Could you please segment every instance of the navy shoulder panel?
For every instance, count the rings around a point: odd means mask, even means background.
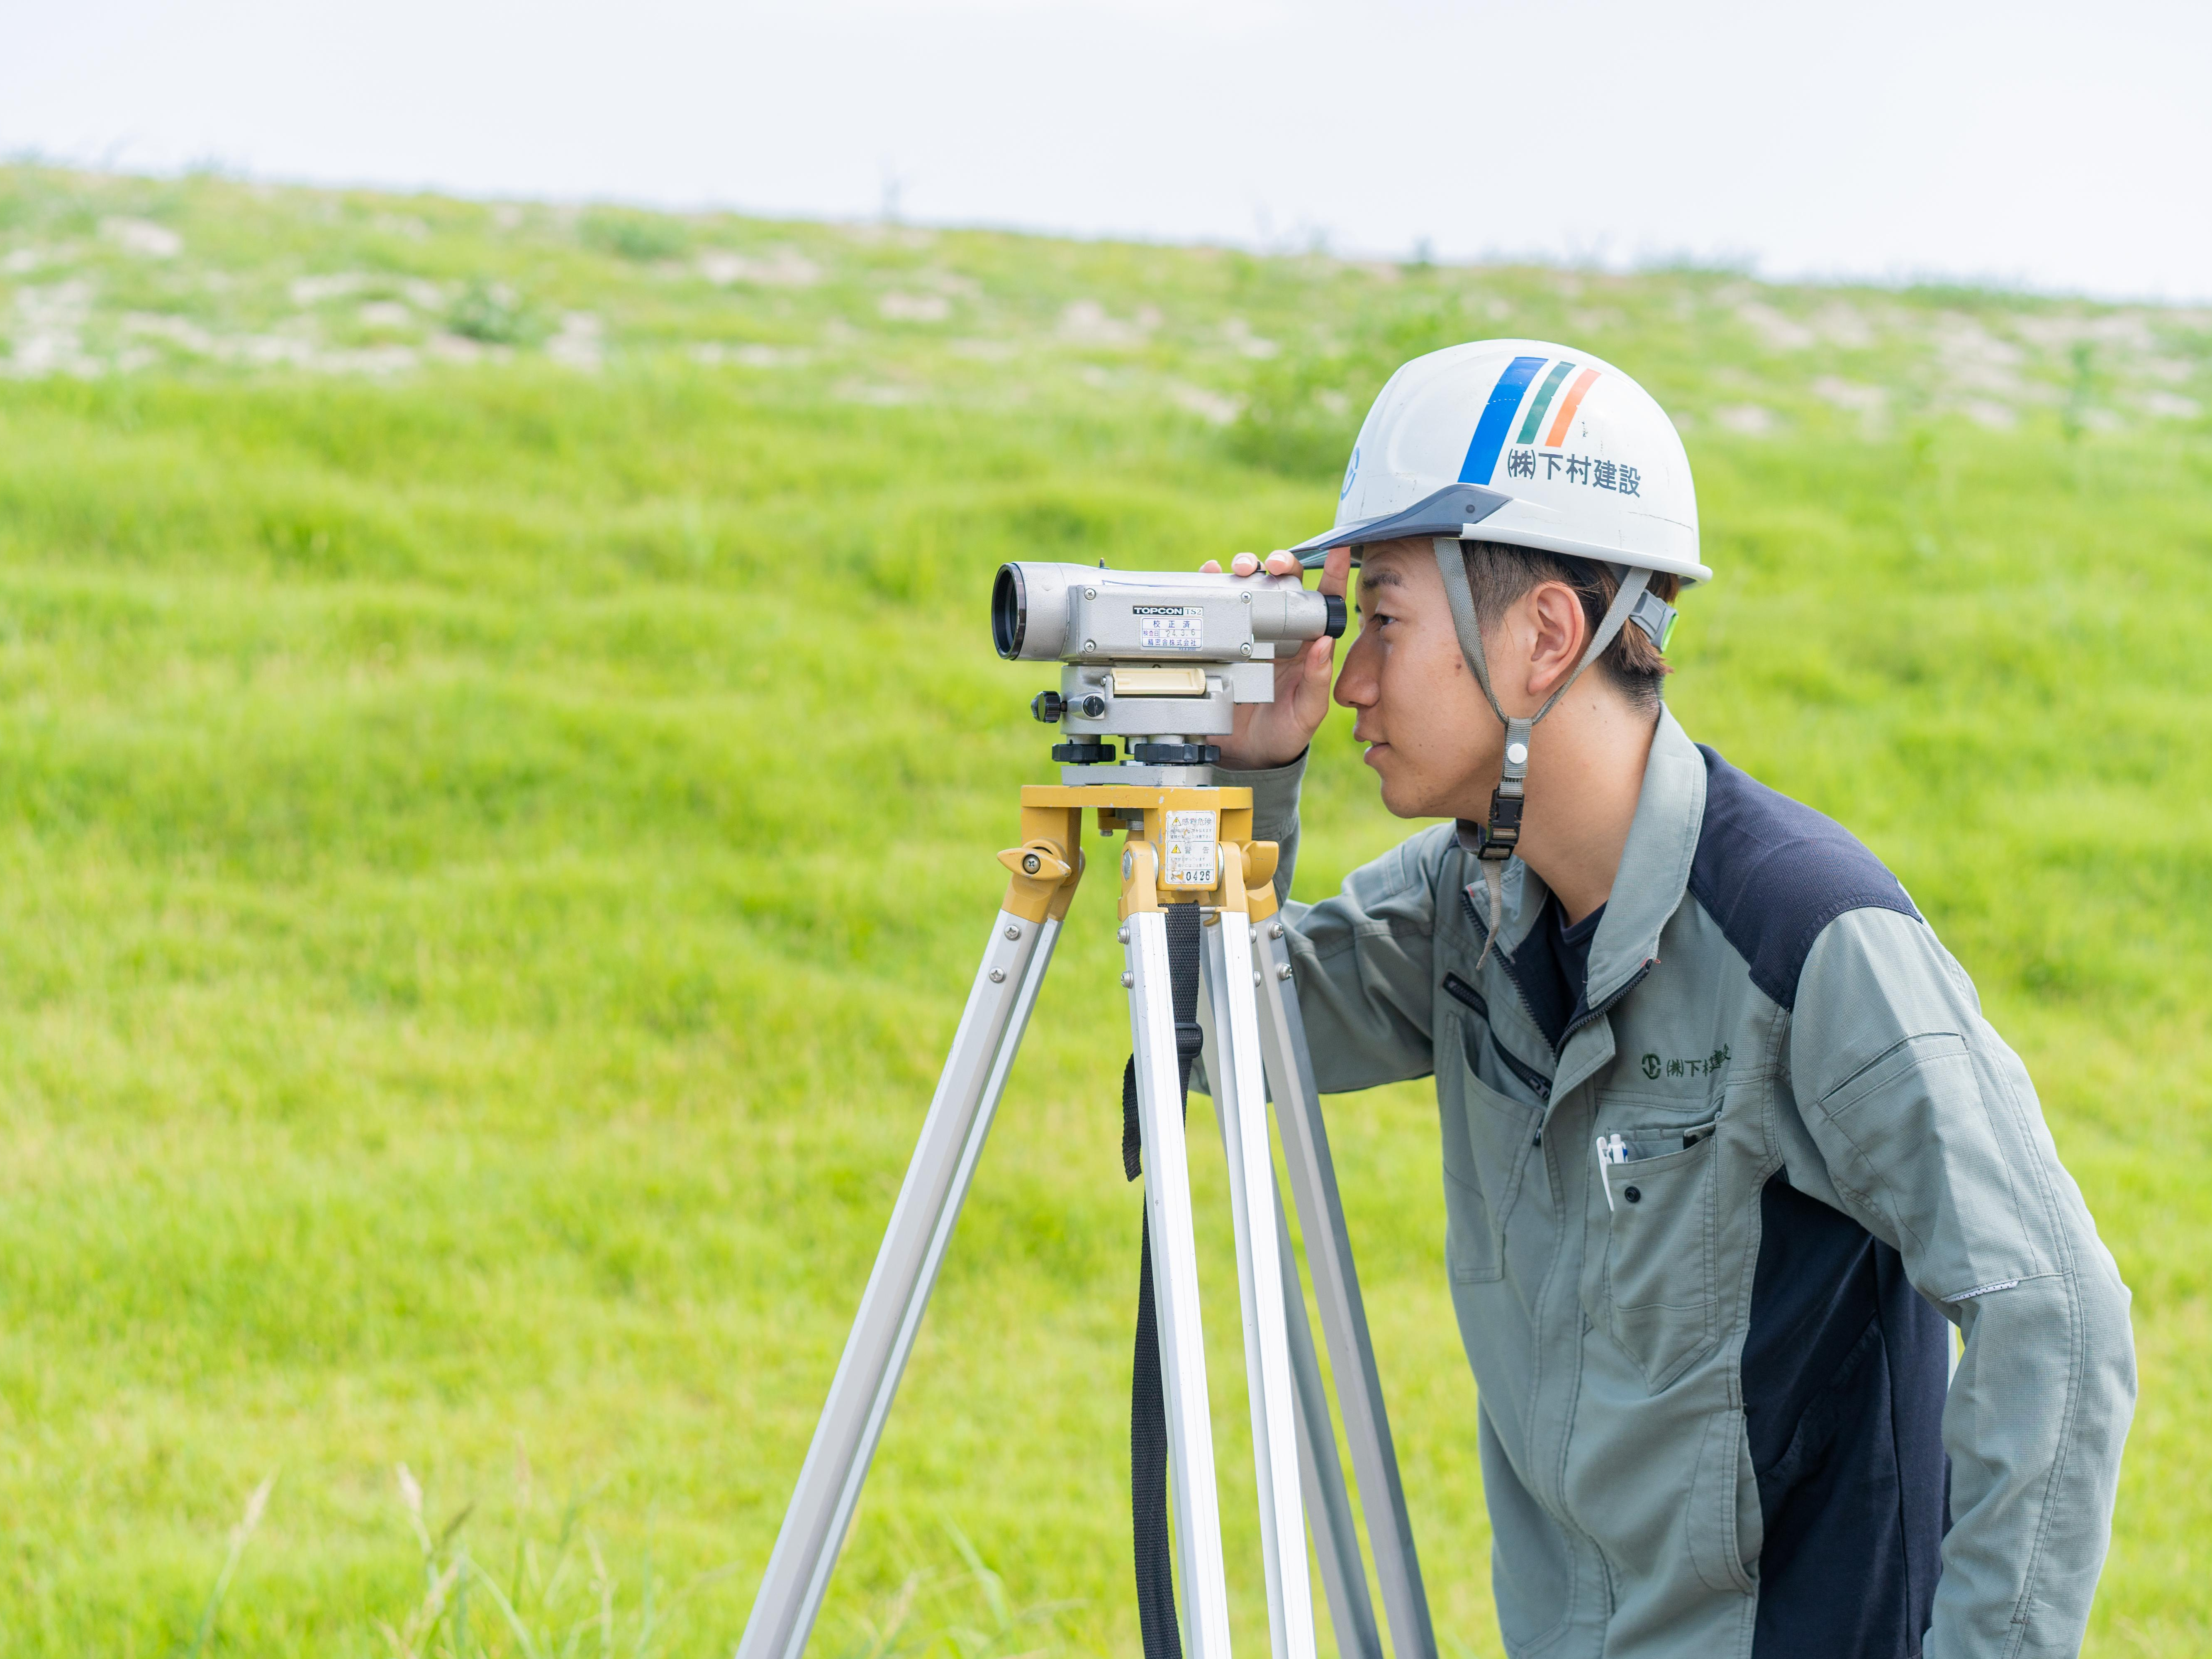
[[[1850,833],[1828,817],[1779,793],[1726,763],[1712,748],[1699,744],[1709,770],[1706,804],[1688,888],[1747,963],[1754,985],[1784,1008],[1791,1008],[1805,961],[1822,930],[1839,915],[1858,908],[1885,908],[1918,920],[1920,915],[1894,876]]]

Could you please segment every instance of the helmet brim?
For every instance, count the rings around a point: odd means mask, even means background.
[[[1340,526],[1286,550],[1298,556],[1303,568],[1318,568],[1330,550],[1338,547],[1414,537],[1472,537],[1474,526],[1514,499],[1511,495],[1477,485],[1461,483],[1446,487],[1401,512]]]
[[[1510,523],[1521,514],[1505,514],[1506,524],[1485,524],[1503,509],[1517,504],[1520,498],[1486,488],[1462,483],[1447,487],[1398,513],[1340,526],[1286,550],[1298,556],[1302,568],[1319,568],[1333,549],[1402,538],[1444,537],[1488,540],[1547,550],[1616,566],[1638,566],[1671,574],[1692,584],[1711,580],[1711,569],[1697,561],[1648,555],[1563,536],[1553,526]]]

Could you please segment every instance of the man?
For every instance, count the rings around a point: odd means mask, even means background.
[[[1287,574],[1308,554],[1336,593],[1358,562],[1360,628],[1334,684],[1394,814],[1449,818],[1353,873],[1335,898],[1285,908],[1317,1084],[1336,1092],[1431,1073],[1437,1080],[1451,1294],[1472,1370],[1501,1628],[1516,1656],[2045,1656],[2076,1652],[2105,1550],[2135,1381],[2126,1290],[2054,1147],[2023,1066],[1982,1017],[1972,986],[1892,875],[1844,830],[1692,744],[1660,699],[1676,586],[1703,579],[1687,459],[1664,413],[1625,374],[1584,353],[1514,340],[1461,345],[1407,363],[1385,387],[1360,431],[1334,531],[1266,564]],[[1242,711],[1219,776],[1255,789],[1258,834],[1282,844],[1278,884],[1288,892],[1304,748],[1327,709],[1331,641],[1279,667],[1277,702]]]

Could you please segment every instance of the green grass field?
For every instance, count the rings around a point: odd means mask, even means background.
[[[785,224],[76,175],[17,166],[0,182],[0,1654],[726,1654],[735,1644],[1000,890],[1018,785],[1049,775],[1025,702],[1049,678],[991,655],[983,606],[995,563],[1018,555],[1175,567],[1320,528],[1358,413],[1401,356],[1482,333],[1571,339],[1636,373],[1679,418],[1698,471],[1712,585],[1687,599],[1671,698],[1693,735],[1851,826],[1899,872],[2034,1073],[2056,1134],[2134,1289],[2143,1388],[2091,1651],[2178,1656],[2210,1650],[2212,1182],[2212,315],[1954,291],[1784,288],[1723,272],[1432,268],[866,226]],[[815,1639],[817,1654],[1130,1652],[1125,1413],[1139,1197],[1119,1176],[1118,1073],[1127,1043],[1107,897],[1079,902]],[[1411,1086],[1332,1102],[1332,1127],[1438,1622],[1453,1657],[1497,1652],[1468,1377],[1448,1310],[1431,1103]],[[1220,1148],[1202,1123],[1192,1139],[1238,1642],[1266,1643]],[[1298,890],[1311,897],[1395,841],[1339,717],[1317,742]]]

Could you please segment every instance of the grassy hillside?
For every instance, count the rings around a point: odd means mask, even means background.
[[[2212,1402],[2212,776],[2201,622],[2212,595],[2212,315],[1954,292],[1780,289],[1726,273],[1435,269],[950,233],[477,204],[0,169],[0,1652],[726,1653],[740,1628],[999,893],[1017,786],[1049,771],[1024,702],[1048,678],[991,656],[982,613],[991,570],[1013,555],[1172,566],[1320,528],[1358,412],[1400,357],[1486,332],[1571,339],[1638,374],[1677,416],[1697,468],[1712,584],[1686,601],[1671,697],[1688,727],[1765,780],[1844,819],[1899,871],[2034,1072],[2056,1133],[2134,1288],[2144,1389],[2092,1652],[2183,1656],[2212,1647],[2204,1427]],[[1127,1036],[1103,886],[1082,896],[817,1635],[817,1653],[1130,1651],[1125,1413],[1139,1197],[1119,1176],[1118,1072]],[[1468,1378],[1448,1311],[1431,1103],[1415,1086],[1333,1102],[1337,1149],[1439,1624],[1455,1656],[1496,1654]],[[1192,1136],[1239,1644],[1265,1644],[1219,1146]],[[1397,837],[1338,722],[1318,742],[1299,891],[1314,896]]]

